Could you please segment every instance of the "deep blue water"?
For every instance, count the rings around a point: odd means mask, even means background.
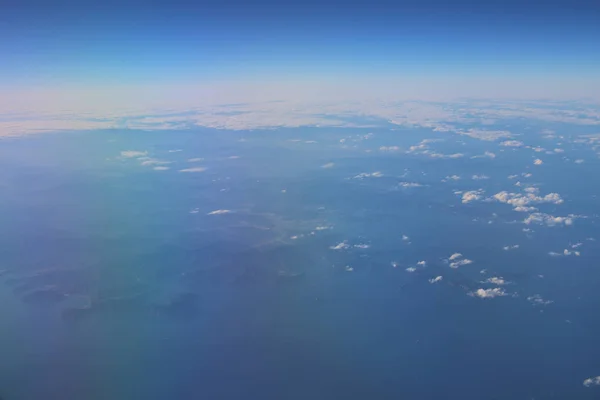
[[[584,379],[600,375],[599,258],[597,220],[598,158],[589,147],[569,139],[545,139],[531,126],[517,138],[527,145],[566,150],[552,155],[447,133],[434,133],[425,129],[327,129],[311,128],[237,132],[206,130],[171,132],[111,131],[50,134],[0,140],[0,324],[0,395],[4,399],[350,399],[596,399],[600,388],[583,386]],[[540,212],[558,216],[577,215],[572,226],[524,225],[528,214],[486,199],[503,190],[522,193],[526,186],[537,187],[541,195],[558,192],[565,202],[536,204]],[[404,152],[424,139],[443,139],[427,146],[440,154],[463,153],[461,158],[448,159]],[[463,204],[457,191],[485,190],[481,200]],[[457,251],[473,263],[450,269],[448,258]],[[473,292],[500,287],[505,296],[478,298]],[[580,256],[549,256],[564,249],[581,252]],[[501,287],[483,281],[499,276],[509,283]],[[380,171],[382,176],[356,179],[356,175]],[[527,298],[536,295],[552,303],[540,305]],[[142,151],[138,157],[122,156],[123,151]],[[491,151],[496,158],[470,158]],[[178,172],[193,167],[207,168],[202,172]],[[381,146],[398,146],[400,150],[382,151]],[[418,183],[418,187],[401,187],[401,182]],[[348,249],[330,249],[345,241]],[[533,165],[535,157],[545,160],[542,166]],[[473,180],[471,175],[486,175],[489,179]],[[232,212],[206,215],[218,209]]]

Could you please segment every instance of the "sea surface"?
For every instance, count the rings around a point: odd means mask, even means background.
[[[585,387],[584,379],[600,375],[600,300],[599,159],[586,143],[576,141],[583,133],[556,126],[557,136],[544,138],[540,127],[515,121],[513,129],[525,145],[516,147],[447,132],[402,128],[305,128],[244,131],[197,129],[186,131],[151,131],[117,130],[41,134],[0,140],[0,396],[3,400],[238,399],[280,400],[363,399],[599,399],[600,387]],[[503,191],[540,196],[555,193],[562,199],[527,204],[537,209],[523,212],[493,197]],[[526,219],[534,213],[571,220],[556,223]],[[477,199],[465,201],[464,194],[472,190]],[[468,260],[454,268],[452,262]]]

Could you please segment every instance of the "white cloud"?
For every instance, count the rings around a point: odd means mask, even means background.
[[[190,162],[200,162],[204,160],[204,158],[191,158],[186,161]]]
[[[501,277],[491,277],[486,280],[486,282],[497,285],[504,285],[508,283]]]
[[[322,168],[332,168],[335,164],[332,162],[325,164],[320,167]]]
[[[473,262],[472,260],[468,259],[464,258],[466,259],[462,259],[450,263],[450,267],[455,269],[460,267],[461,266],[472,264]]]
[[[581,164],[585,162],[585,160],[581,159],[576,159],[574,162],[574,163],[579,164]]]
[[[409,236],[405,235],[402,235],[402,240],[404,241],[408,241],[410,240]]]
[[[564,149],[559,148],[555,148],[554,151],[556,153],[564,153]]]
[[[524,145],[524,143],[520,141],[514,140],[509,140],[501,143],[500,144],[501,146],[510,147],[520,147]]]
[[[480,288],[475,291],[470,293],[473,296],[481,298],[492,298],[506,295],[505,291],[501,288],[497,288],[487,289]]]
[[[449,258],[450,261],[452,261],[462,257],[462,254],[460,253],[453,253]]]
[[[153,168],[154,170],[159,171],[163,171],[171,169],[169,167],[161,166],[157,166]]]
[[[181,152],[184,150],[180,149],[172,149],[174,150],[170,150],[167,152],[172,153]]]
[[[597,377],[593,377],[585,379],[583,383],[584,386],[589,387],[593,386],[600,385],[600,376],[595,376]]]
[[[195,208],[191,210],[188,212],[191,214],[198,214],[199,212],[199,208]]]
[[[435,152],[425,151],[421,154],[425,154],[432,158],[449,159],[455,159],[464,157],[464,154],[462,153],[444,154]]]
[[[430,279],[429,278],[429,282],[433,284],[434,283],[435,283],[439,282],[443,280],[443,277],[441,276],[437,276],[437,277]]]
[[[159,160],[155,159],[150,159],[142,162],[141,165],[145,166],[158,165],[163,165],[170,164],[173,162]]]
[[[578,217],[573,215],[565,217],[556,217],[548,214],[542,213],[531,213],[523,222],[526,224],[545,224],[549,226],[563,225],[563,224],[568,226],[573,224],[574,218]]]
[[[515,249],[518,249],[519,247],[518,243],[517,245],[505,246],[504,245],[503,250],[507,251]]]
[[[415,272],[416,270],[416,268],[414,267],[410,267],[406,268],[406,271],[409,272]]]
[[[490,199],[513,206],[515,211],[528,212],[536,209],[530,206],[533,204],[549,203],[558,205],[563,203],[564,201],[558,193],[550,193],[544,196],[538,196],[539,189],[532,187],[526,187],[524,190],[526,194],[514,193],[503,191],[496,194]]]
[[[488,151],[485,151],[483,155],[478,155],[470,157],[473,159],[483,158],[487,158],[494,159],[496,156],[496,154]]]
[[[417,264],[417,266],[425,267],[426,265],[426,261],[425,261],[421,260],[423,261],[418,261]]]
[[[121,156],[125,158],[132,158],[143,157],[148,155],[148,152],[146,151],[139,151],[131,150],[127,150],[125,151],[121,151]]]
[[[202,172],[206,171],[206,168],[202,167],[192,167],[194,168],[190,168],[179,170],[179,172],[186,173],[195,173]]]
[[[232,213],[233,211],[225,209],[218,209],[220,210],[215,210],[208,213],[206,214],[209,215],[219,215]]]
[[[481,199],[484,192],[484,191],[480,189],[478,190],[468,191],[463,193],[462,196],[462,203],[470,203],[468,202],[476,201]]]
[[[333,229],[332,228],[331,226],[330,226],[318,226],[314,229],[318,231]]]
[[[456,175],[452,175],[450,176],[446,176],[446,178],[444,179],[451,180],[460,180],[461,178],[460,176]]]
[[[401,149],[397,146],[382,146],[378,149],[381,151],[385,151],[390,152],[398,151]]]
[[[553,303],[553,301],[549,300],[544,300],[539,294],[535,294],[535,295],[527,297],[527,300],[531,302],[534,306],[544,306]]]
[[[484,180],[489,179],[489,176],[487,176],[482,174],[480,175],[473,175],[472,178],[474,180]]]
[[[544,162],[540,159],[535,159],[534,161],[534,165],[542,165],[543,163]]]
[[[371,247],[370,245],[366,244],[357,244],[352,247],[362,249],[367,249]]]
[[[383,176],[383,175],[380,171],[376,171],[372,173],[361,173],[353,177],[353,179],[363,179],[373,177],[378,178]]]
[[[411,182],[400,182],[399,185],[400,186],[404,188],[409,188],[420,187],[425,186],[419,183]]]
[[[334,246],[330,246],[330,249],[335,250],[344,250],[349,248],[350,246],[348,245],[346,241],[343,241]]]
[[[354,268],[350,266],[346,266],[345,269],[347,272],[350,272],[354,271]]]

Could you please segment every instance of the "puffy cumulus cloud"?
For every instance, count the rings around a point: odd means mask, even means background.
[[[540,159],[535,159],[533,163],[535,164],[533,165],[542,165],[543,163],[544,162]]]
[[[383,173],[379,171],[376,171],[372,173],[361,173],[353,177],[353,179],[364,179],[373,177],[376,178],[383,177]]]
[[[331,168],[335,165],[333,162],[332,162],[328,163],[327,163],[321,166],[321,168],[326,168],[324,169]]]
[[[527,297],[527,300],[535,306],[545,306],[549,304],[553,303],[553,301],[543,299],[540,294],[537,294]]]
[[[426,261],[422,261],[424,260],[417,262],[417,266],[425,267],[426,265]]]
[[[536,209],[530,205],[534,204],[549,203],[558,205],[563,203],[564,201],[558,193],[550,193],[544,196],[538,196],[539,189],[532,187],[528,187],[524,189],[525,193],[513,193],[505,191],[494,194],[491,199],[503,203],[511,205],[515,211],[526,212],[533,211]]]
[[[510,147],[520,147],[524,145],[524,143],[520,141],[514,140],[510,140],[499,143],[501,146]]]
[[[477,190],[467,191],[463,193],[462,194],[462,200],[461,200],[464,204],[468,203],[482,199],[483,193],[485,192],[481,189]]]
[[[490,277],[492,278],[488,278],[485,282],[490,283],[495,285],[499,285],[499,286],[507,284],[508,282],[503,279],[505,278],[499,277]]]
[[[600,385],[600,376],[595,376],[597,377],[592,377],[588,378],[583,381],[583,385],[587,387],[595,386]]]
[[[382,146],[378,149],[381,151],[386,152],[395,152],[400,150],[401,149],[397,146]]]
[[[489,179],[489,176],[482,174],[480,175],[473,175],[472,178],[474,180],[485,180]]]
[[[330,249],[335,250],[344,250],[350,248],[350,245],[345,241],[341,242],[336,245],[332,246],[330,246]]]
[[[416,271],[416,268],[414,267],[409,267],[405,269],[407,272],[411,272],[411,273]]]
[[[531,213],[523,222],[526,224],[535,224],[551,226],[561,225],[565,225],[569,226],[572,225],[574,220],[578,216],[572,215],[565,217],[557,216],[553,216],[548,214],[542,213]]]
[[[443,277],[441,276],[437,276],[437,277],[430,279],[429,278],[429,282],[433,284],[434,283],[435,283],[439,282],[443,280]]]
[[[121,151],[121,157],[128,158],[133,158],[144,157],[148,155],[148,153],[149,152],[145,151],[127,150],[125,151]]]
[[[233,211],[226,209],[218,209],[220,210],[215,210],[208,213],[206,214],[209,215],[219,215],[232,213]]]
[[[184,173],[197,173],[206,171],[206,168],[202,167],[194,167],[192,168],[188,168],[179,170],[179,172]]]
[[[507,251],[517,249],[520,247],[517,243],[517,245],[505,246],[504,245],[503,250]]]
[[[462,257],[462,254],[457,252],[458,253],[453,253],[448,259],[451,261],[458,259]]]
[[[354,268],[348,265],[345,267],[345,271],[350,272],[354,271]]]
[[[471,296],[482,298],[493,298],[506,295],[506,292],[501,288],[494,288],[486,289],[480,288],[475,291],[470,293]]]

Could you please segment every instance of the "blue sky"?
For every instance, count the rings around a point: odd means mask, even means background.
[[[4,39],[0,44],[0,85],[16,87],[44,85],[144,84],[260,79],[302,79],[335,77],[412,76],[553,77],[597,77],[600,65],[600,6],[591,1],[530,2],[504,1],[362,1],[344,2],[335,0],[292,2],[254,1],[250,2],[235,0],[215,2],[113,1],[91,4],[80,2],[11,1],[3,3],[3,12],[0,18],[0,34]]]

